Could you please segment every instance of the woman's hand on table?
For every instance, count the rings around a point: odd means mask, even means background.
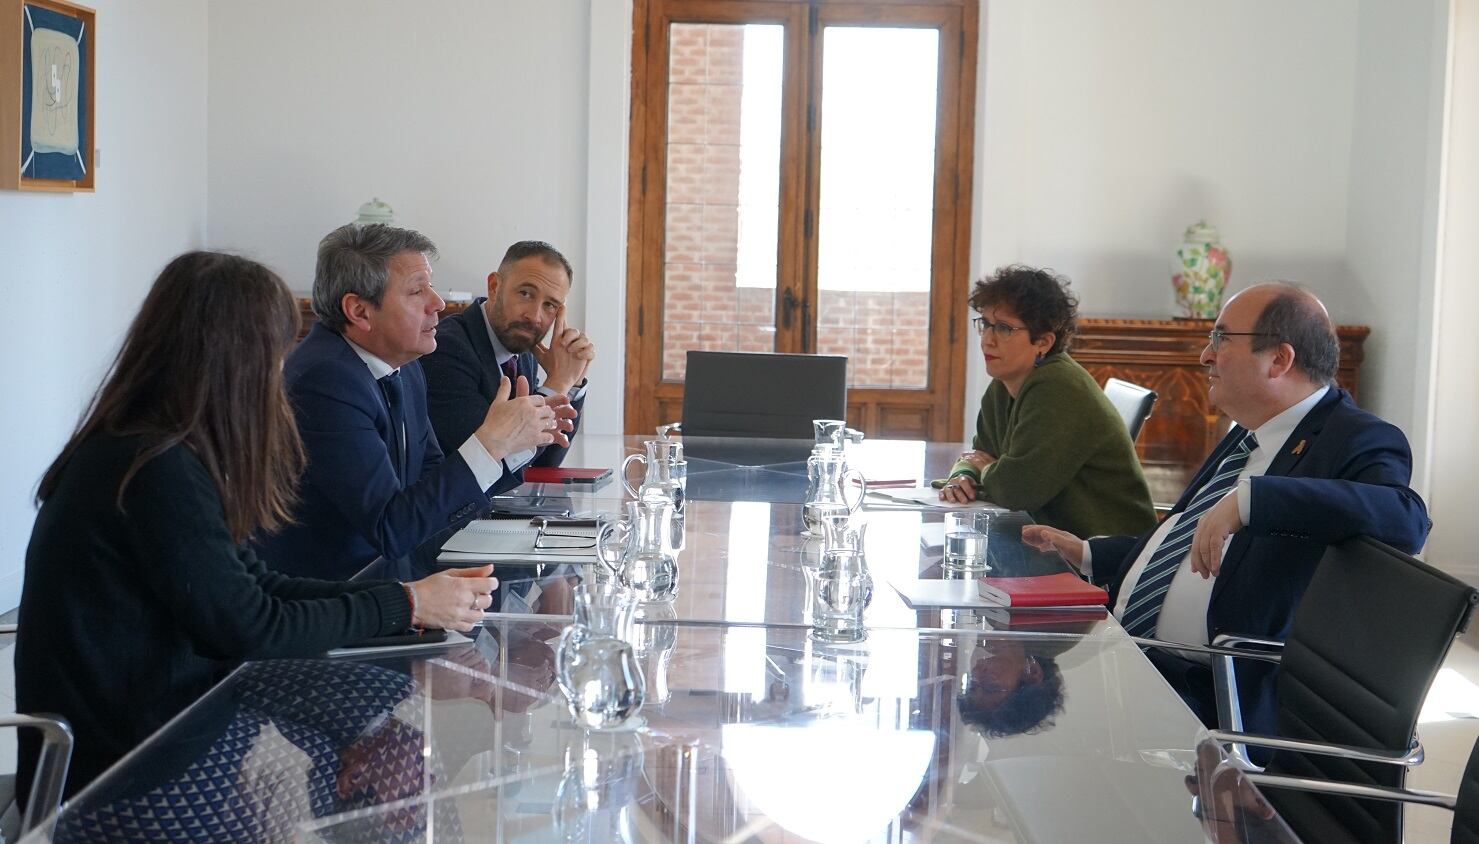
[[[478,567],[448,569],[412,583],[415,595],[412,623],[413,627],[429,627],[467,632],[482,624],[484,611],[491,605],[493,590],[497,588],[498,580],[491,576],[495,566],[490,564]]]
[[[975,479],[967,475],[962,474],[949,478],[940,490],[939,496],[941,501],[960,504],[969,504],[976,500],[976,486]]]

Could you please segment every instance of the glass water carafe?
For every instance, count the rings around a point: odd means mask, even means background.
[[[575,723],[589,729],[611,729],[625,726],[636,717],[645,700],[645,681],[630,638],[636,604],[634,596],[617,582],[603,585],[583,584],[574,589],[573,622],[561,633],[556,652],[556,677]]]
[[[597,558],[610,572],[617,582],[630,589],[640,602],[669,601],[676,597],[678,582],[677,552],[673,543],[672,521],[675,517],[673,504],[657,495],[626,502],[627,519],[603,525],[597,537]]]
[[[658,496],[672,503],[675,517],[671,523],[672,543],[676,549],[684,546],[684,521],[686,498],[686,463],[681,442],[664,439],[644,441],[645,453],[629,455],[622,463],[622,483],[627,492],[635,498]],[[628,466],[635,461],[641,463],[646,467],[640,487],[633,487],[629,479]]]
[[[842,452],[830,449],[815,449],[807,461],[808,491],[802,514],[806,535],[820,538],[825,520],[855,512],[861,504],[867,491],[866,482],[860,472],[848,469]],[[850,501],[847,494],[848,481],[855,483],[858,493],[855,499]]]
[[[829,448],[841,451],[847,443],[860,443],[863,439],[862,432],[847,427],[845,420],[823,419],[813,420],[815,436],[815,449]]]

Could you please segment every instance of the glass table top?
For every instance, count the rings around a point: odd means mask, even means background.
[[[1086,635],[875,629],[858,645],[815,643],[801,627],[639,624],[634,647],[645,677],[646,700],[633,728],[598,733],[576,727],[555,682],[555,624],[537,619],[491,620],[473,643],[385,658],[250,662],[70,803],[56,826],[56,841],[92,841],[102,832],[146,824],[201,823],[224,831],[249,823],[253,840],[358,841],[833,841],[1203,841],[1186,778],[1195,772],[1201,727],[1130,641],[1117,633]]]

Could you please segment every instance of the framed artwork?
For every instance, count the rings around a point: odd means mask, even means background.
[[[93,9],[63,0],[0,0],[0,54],[20,56],[20,62],[0,67],[0,189],[54,191],[93,191],[95,183],[95,130],[96,15]]]

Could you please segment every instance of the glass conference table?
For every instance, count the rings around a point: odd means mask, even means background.
[[[1230,776],[1201,726],[1111,617],[1098,613],[1027,619],[999,610],[915,609],[892,587],[911,579],[940,577],[939,511],[864,509],[875,590],[863,643],[833,646],[811,640],[803,568],[818,550],[798,536],[806,464],[763,443],[713,444],[729,451],[689,448],[689,505],[677,600],[644,609],[635,642],[646,681],[646,701],[635,728],[595,734],[576,728],[555,683],[554,641],[567,619],[536,600],[527,615],[492,614],[471,642],[403,653],[248,663],[70,802],[57,818],[54,840],[447,841],[1174,841],[1295,840],[1260,805],[1245,782],[1225,797]],[[958,447],[873,441],[849,453],[868,478],[925,480],[946,473]],[[1021,514],[1005,514],[993,529],[988,552],[1002,575],[1058,571],[1068,564],[1020,545]],[[623,494],[617,481],[594,489],[528,484],[512,498],[567,502],[572,513],[615,512]],[[640,438],[581,437],[565,465],[614,467],[641,447]],[[1220,811],[1193,813],[1193,794]]]

